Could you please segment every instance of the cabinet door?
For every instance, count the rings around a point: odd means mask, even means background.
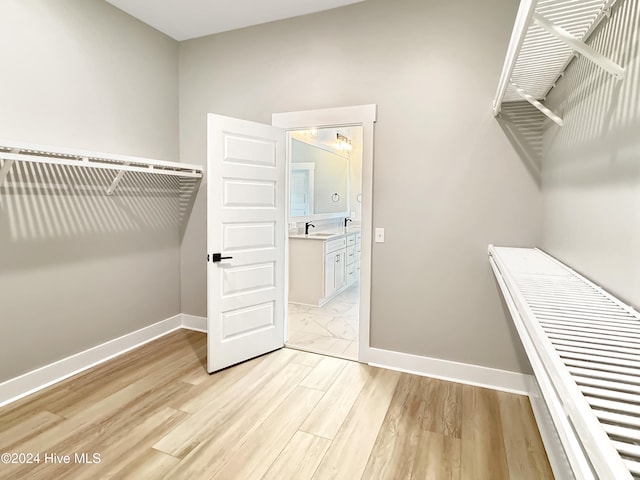
[[[335,290],[341,289],[346,283],[346,251],[347,250],[343,249],[335,252]]]
[[[325,260],[325,286],[324,297],[326,298],[330,296],[335,292],[336,288],[335,282],[336,268],[336,256],[337,252],[333,252],[326,255]]]

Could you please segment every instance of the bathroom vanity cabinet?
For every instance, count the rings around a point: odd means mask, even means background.
[[[360,263],[361,235],[360,232],[353,233],[346,236],[347,241],[346,246],[346,283],[348,287],[360,278]]]
[[[359,268],[360,232],[351,232],[346,234],[326,234],[294,235],[289,237],[289,302],[319,306],[327,302],[356,281],[359,277]]]

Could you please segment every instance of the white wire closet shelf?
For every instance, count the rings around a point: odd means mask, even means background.
[[[521,0],[493,106],[494,115],[499,115],[503,102],[527,101],[536,107],[557,124],[561,126],[563,122],[562,118],[543,104],[545,98],[576,54],[581,54],[598,65],[619,80],[624,77],[624,69],[585,43],[588,38],[602,20],[609,15],[610,10],[617,0]]]
[[[110,195],[115,191],[125,172],[134,172],[182,177],[197,179],[202,178],[204,169],[200,166],[176,162],[170,162],[152,159],[91,151],[62,147],[39,145],[0,139],[0,159],[4,160],[0,172],[0,186],[2,186],[15,162],[30,162],[109,170],[118,172],[106,193]]]
[[[640,314],[568,267],[538,249],[489,246],[490,263],[532,366],[539,390],[550,415],[556,433],[574,478],[578,479],[619,480],[640,478]]]

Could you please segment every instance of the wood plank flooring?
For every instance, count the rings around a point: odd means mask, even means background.
[[[6,407],[0,408],[0,451],[41,455],[29,464],[0,464],[0,479],[87,479],[110,478],[150,479],[278,479],[313,480],[336,479],[491,479],[553,479],[549,464],[526,397],[375,368],[349,361],[284,349],[211,375],[207,375],[205,334],[180,330]]]

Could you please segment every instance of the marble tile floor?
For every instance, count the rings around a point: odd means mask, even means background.
[[[291,348],[353,360],[357,360],[359,319],[359,282],[355,284],[321,307],[312,306],[289,303],[288,307],[289,319],[288,340],[285,344]]]

